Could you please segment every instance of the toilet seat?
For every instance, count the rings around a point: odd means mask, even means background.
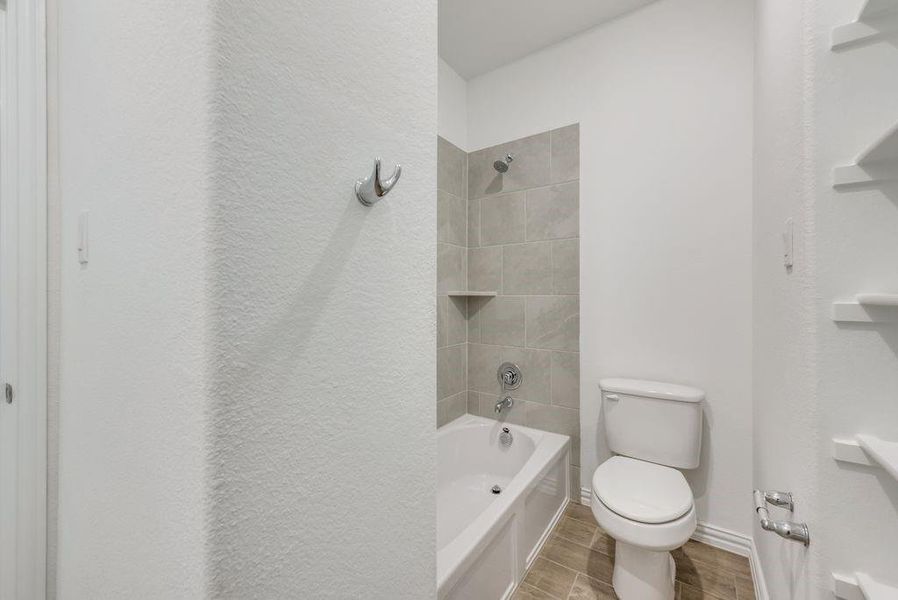
[[[614,456],[598,467],[593,476],[592,488],[596,497],[609,509],[624,518],[641,523],[650,524],[660,524],[677,520],[690,511],[693,505],[693,493],[681,471],[669,467],[621,456]]]
[[[670,551],[683,545],[694,533],[697,523],[692,493],[685,479],[679,471],[656,464],[616,455],[598,467],[592,478],[593,491],[591,507],[593,514],[601,528],[617,541],[653,551]]]

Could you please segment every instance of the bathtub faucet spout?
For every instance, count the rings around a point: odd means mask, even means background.
[[[514,401],[510,396],[506,396],[506,397],[496,403],[495,408],[495,413],[499,414],[505,409],[510,409],[513,405]]]

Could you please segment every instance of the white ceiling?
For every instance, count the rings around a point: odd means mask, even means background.
[[[439,52],[441,57],[465,79],[473,78],[623,14],[650,3],[655,0],[439,0]]]

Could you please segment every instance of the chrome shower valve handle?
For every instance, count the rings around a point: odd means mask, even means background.
[[[509,362],[503,362],[500,366],[497,372],[497,378],[502,387],[502,391],[511,390],[515,390],[519,388],[523,378],[521,370],[516,364]]]
[[[401,165],[397,164],[392,175],[386,180],[381,180],[381,158],[376,158],[372,174],[367,178],[363,180],[358,180],[355,185],[355,191],[358,199],[364,206],[372,206],[389,193],[398,181],[401,175],[402,169]]]

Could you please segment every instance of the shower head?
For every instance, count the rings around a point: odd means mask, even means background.
[[[495,170],[500,173],[504,173],[508,171],[510,164],[514,159],[514,155],[509,153],[504,159],[497,160],[493,164]]]

